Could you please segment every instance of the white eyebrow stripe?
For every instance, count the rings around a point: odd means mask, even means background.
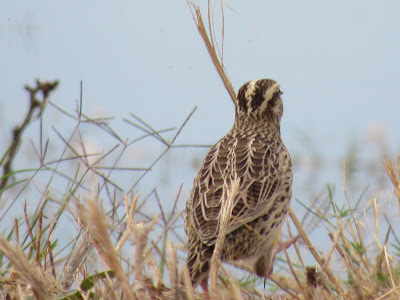
[[[280,85],[277,83],[271,86],[271,87],[267,89],[263,96],[265,100],[264,100],[259,109],[260,112],[263,112],[266,108],[269,102],[273,97],[273,96],[279,89]]]
[[[249,101],[254,93],[256,89],[256,82],[259,80],[251,80],[248,85],[245,93],[246,105],[247,113],[250,113],[251,111],[251,101]]]

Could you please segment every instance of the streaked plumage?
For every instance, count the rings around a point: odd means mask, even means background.
[[[187,264],[193,285],[197,286],[201,281],[207,281],[211,260],[219,230],[220,220],[221,202],[229,193],[235,178],[239,178],[239,187],[234,197],[232,216],[229,220],[221,256],[223,261],[235,261],[253,269],[258,276],[266,277],[270,274],[274,247],[279,237],[283,222],[288,212],[291,197],[292,175],[292,168],[290,156],[280,137],[280,125],[283,109],[279,84],[269,79],[249,81],[240,88],[235,104],[235,122],[230,132],[211,148],[197,174],[186,207],[185,228],[188,239],[188,253]]]

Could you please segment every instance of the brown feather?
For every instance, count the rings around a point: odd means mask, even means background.
[[[229,133],[210,149],[203,162],[194,181],[193,187],[186,206],[185,230],[188,236],[188,266],[194,286],[208,276],[210,260],[219,231],[219,221],[223,200],[227,198],[236,178],[239,178],[239,188],[234,196],[232,214],[227,227],[223,251],[220,257],[224,260],[250,260],[256,274],[267,276],[271,262],[270,252],[280,232],[283,221],[287,214],[291,196],[292,172],[290,156],[280,137],[280,119],[283,110],[279,93],[267,90],[269,88],[279,88],[275,81],[268,80],[261,80],[245,84],[238,93],[235,124]],[[265,94],[273,99],[264,99]],[[257,109],[265,109],[265,111],[257,111]]]

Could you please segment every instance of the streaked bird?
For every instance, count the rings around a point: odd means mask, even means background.
[[[251,270],[260,277],[266,278],[271,274],[276,252],[283,245],[280,241],[281,228],[288,213],[292,191],[292,165],[290,155],[281,138],[280,125],[283,112],[282,93],[277,82],[270,79],[261,79],[247,82],[240,88],[235,101],[235,120],[232,129],[216,144],[208,152],[194,180],[193,186],[186,205],[185,228],[188,239],[187,247],[188,251],[187,264],[193,286],[200,284],[206,291],[212,257],[221,225],[222,207],[228,201],[232,201],[230,218],[227,222],[220,258],[224,261],[233,262],[247,270]]]

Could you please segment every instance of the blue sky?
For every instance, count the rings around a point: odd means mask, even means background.
[[[179,125],[196,105],[197,111],[179,138],[178,143],[214,144],[231,128],[234,116],[232,103],[210,60],[195,26],[186,1],[46,1],[33,1],[22,0],[4,2],[0,14],[0,136],[2,153],[10,138],[10,129],[25,115],[27,97],[22,87],[26,83],[33,83],[34,78],[45,80],[59,79],[61,84],[51,99],[70,113],[75,107],[79,94],[80,80],[84,85],[84,111],[91,116],[114,116],[113,128],[123,136],[131,138],[133,129],[121,120],[133,112],[157,128],[166,128]],[[400,150],[399,118],[400,38],[400,1],[227,1],[234,11],[225,6],[225,66],[236,91],[247,80],[259,78],[274,78],[281,84],[285,111],[282,121],[282,135],[293,157],[305,157],[305,161],[299,168],[317,151],[323,159],[331,162],[326,168],[336,167],[337,174],[326,172],[321,181],[342,184],[341,157],[346,153],[349,144],[356,143],[362,155],[380,158],[381,153],[373,142],[380,139],[391,156]],[[174,177],[174,192],[182,181],[188,193],[196,169],[175,170],[173,162],[168,175]],[[73,125],[60,119],[55,111],[48,119],[48,129],[53,125],[62,128]],[[105,147],[107,142],[89,132],[88,137],[96,147]],[[304,182],[295,178],[295,196],[304,195]],[[204,151],[185,150],[187,156],[204,155]],[[215,17],[218,31],[221,20],[218,12]],[[31,131],[33,137],[38,131]]]
[[[61,85],[54,100],[67,109],[73,109],[79,93],[79,81],[84,80],[84,99],[87,112],[106,111],[109,116],[124,117],[129,110],[158,126],[173,125],[195,106],[199,107],[188,134],[190,138],[195,132],[197,142],[213,143],[230,128],[233,118],[233,107],[213,67],[197,32],[185,1],[116,1],[112,5],[106,1],[79,1],[57,2],[8,1],[0,13],[0,40],[1,50],[0,63],[4,72],[0,85],[0,102],[3,107],[1,127],[5,127],[23,114],[25,97],[21,86],[37,77],[44,79],[61,79]],[[363,138],[369,126],[381,123],[393,145],[399,145],[400,137],[397,133],[397,113],[400,108],[397,83],[400,73],[400,21],[397,17],[400,3],[386,0],[384,4],[374,1],[299,2],[295,1],[229,1],[236,13],[225,7],[225,66],[236,90],[246,81],[257,78],[273,78],[279,81],[284,92],[285,110],[283,129],[289,143],[296,150],[294,135],[299,131],[306,133],[316,140],[335,146],[354,138]],[[217,25],[221,21],[217,13],[216,19]]]

